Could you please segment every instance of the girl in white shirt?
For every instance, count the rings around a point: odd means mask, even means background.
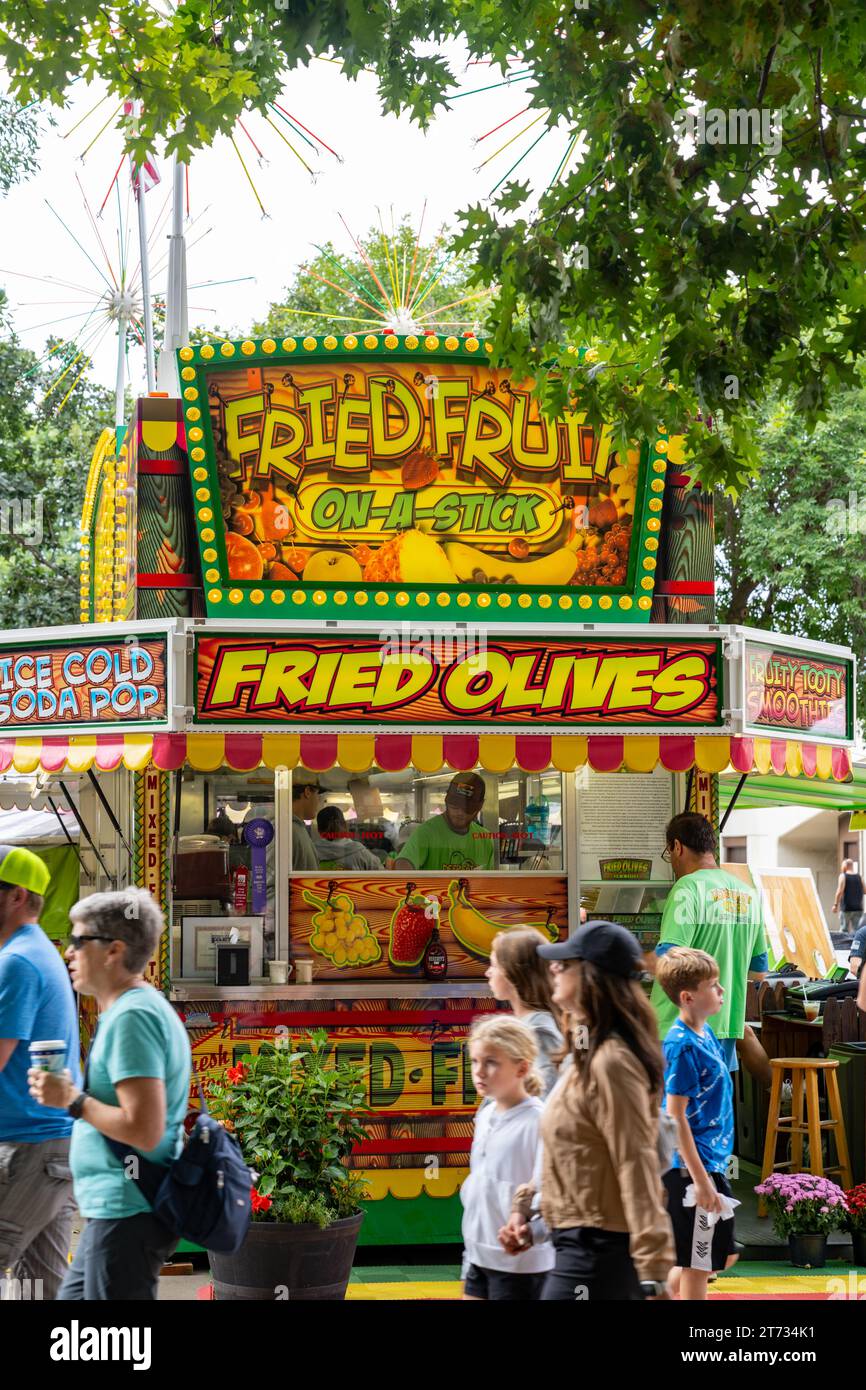
[[[462,1187],[464,1256],[464,1300],[534,1300],[539,1298],[546,1272],[554,1266],[551,1244],[534,1245],[516,1257],[505,1253],[498,1239],[498,1231],[508,1222],[514,1186],[532,1180],[538,1143],[542,1082],[534,1067],[538,1049],[532,1029],[513,1018],[498,1016],[478,1020],[471,1029],[468,1040],[474,1086],[483,1100],[476,1116],[469,1175]]]

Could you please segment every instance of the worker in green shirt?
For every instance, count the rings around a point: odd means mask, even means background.
[[[493,837],[474,819],[484,805],[485,785],[478,773],[461,773],[453,778],[446,794],[444,812],[414,830],[402,848],[395,865],[396,869],[435,870],[494,869],[495,865]]]
[[[675,881],[665,904],[655,958],[677,945],[703,950],[716,960],[724,996],[722,1007],[708,1022],[722,1045],[730,1071],[738,1069],[736,1042],[744,1036],[747,980],[761,981],[769,966],[760,895],[757,891],[718,866],[715,856],[716,840],[712,825],[704,816],[688,812],[675,816],[666,827],[666,848],[662,856],[671,866]],[[651,1001],[657,1013],[660,1035],[663,1040],[678,1015],[676,1007],[656,982],[653,986]],[[646,957],[647,968],[654,972],[654,957]]]

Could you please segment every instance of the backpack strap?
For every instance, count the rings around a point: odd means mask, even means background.
[[[158,1189],[167,1171],[166,1167],[154,1163],[129,1145],[110,1138],[103,1134],[101,1136],[108,1148],[119,1161],[127,1173],[131,1171],[132,1177],[148,1204],[153,1206]],[[130,1169],[128,1160],[134,1160],[135,1166]]]
[[[97,1131],[111,1152],[119,1161],[126,1171],[129,1171],[128,1160],[135,1159],[135,1166],[131,1171],[137,1175],[133,1178],[149,1205],[153,1205],[159,1187],[167,1171],[167,1166],[154,1163],[129,1144],[110,1138],[101,1132]],[[98,1026],[98,1021],[91,1042],[91,1048],[85,1061],[82,1090],[86,1091],[89,1077],[90,1055]],[[198,1085],[198,1092],[201,1108],[199,1113],[210,1115],[201,1084]],[[189,1108],[187,1114],[196,1113]]]
[[[157,1164],[129,1145],[100,1134],[105,1143],[124,1168],[128,1171],[128,1159],[134,1159],[136,1165],[131,1171],[137,1175],[133,1178],[148,1203],[152,1206],[159,1188],[168,1170],[168,1166]],[[201,1084],[198,1088],[201,1110],[197,1113],[210,1116]],[[186,1114],[197,1114],[191,1108]]]

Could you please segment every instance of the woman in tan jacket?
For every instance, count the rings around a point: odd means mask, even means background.
[[[659,1169],[658,1128],[664,1066],[653,1012],[640,987],[641,951],[635,936],[617,923],[593,922],[578,929],[566,942],[537,947],[554,975],[553,1001],[570,1016],[569,1051],[558,1082],[547,1099],[541,1122],[542,1150],[535,1183],[516,1189],[512,1217],[499,1235],[504,1248],[517,1253],[533,1240],[533,1228],[549,1228],[556,1255],[555,1269],[548,1275],[541,1298],[548,1300],[632,1300],[667,1297],[666,1281],[675,1261],[672,1236]]]

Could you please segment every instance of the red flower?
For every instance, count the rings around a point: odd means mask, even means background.
[[[230,1084],[234,1084],[244,1080],[247,1074],[247,1068],[241,1063],[236,1066],[228,1068],[225,1073],[226,1079]]]
[[[251,1199],[252,1209],[254,1213],[269,1210],[273,1202],[270,1197],[259,1194],[255,1187],[251,1187]]]

